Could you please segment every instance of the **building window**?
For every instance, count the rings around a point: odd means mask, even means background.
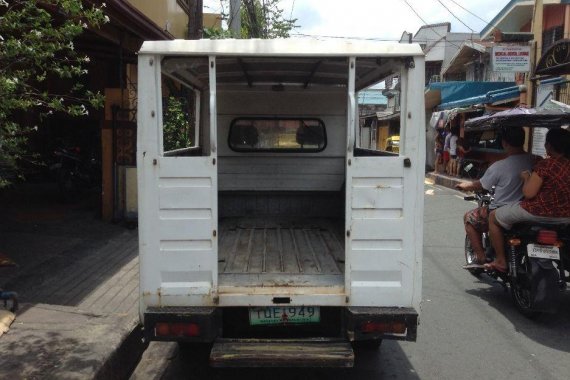
[[[441,62],[427,62],[426,65],[425,70],[426,76],[425,83],[428,84],[433,82],[437,82],[441,81],[440,76],[442,64]]]
[[[558,26],[544,31],[542,36],[543,40],[542,47],[542,51],[544,52],[557,41],[563,38],[563,26]]]
[[[555,96],[556,100],[562,102],[566,104],[570,104],[570,82],[563,82],[555,87]]]

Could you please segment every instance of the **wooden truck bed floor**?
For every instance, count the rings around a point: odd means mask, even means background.
[[[265,286],[342,286],[344,279],[344,241],[341,220],[317,218],[303,219],[272,218],[224,218],[220,220],[219,261],[218,265],[220,285]]]

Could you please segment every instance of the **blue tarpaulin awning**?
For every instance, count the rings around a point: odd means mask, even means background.
[[[487,104],[510,99],[514,99],[519,96],[522,89],[520,86],[516,86],[514,82],[470,82],[465,81],[461,82],[439,82],[430,84],[426,89],[426,93],[433,91],[441,91],[441,103],[437,106],[440,110],[460,107],[464,107],[477,104]]]

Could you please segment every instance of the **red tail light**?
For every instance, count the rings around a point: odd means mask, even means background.
[[[172,336],[183,337],[181,336],[190,337],[195,337],[200,335],[200,328],[198,324],[192,323],[172,323],[160,322],[155,324],[155,336],[160,337]]]
[[[361,331],[364,333],[388,333],[403,334],[406,330],[406,326],[404,322],[366,322],[361,325]]]
[[[538,233],[537,238],[537,242],[544,245],[555,245],[557,242],[557,233],[556,231],[546,230],[540,230]]]

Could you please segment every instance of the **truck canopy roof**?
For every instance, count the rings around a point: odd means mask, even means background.
[[[382,57],[423,56],[424,54],[419,44],[408,44],[389,42],[363,40],[339,39],[334,40],[328,39],[306,38],[292,38],[290,39],[236,39],[214,40],[205,39],[197,40],[149,41],[144,42],[140,50],[141,54],[195,55],[236,56],[248,56],[283,57],[287,56],[306,57],[346,57],[350,56],[361,57]]]
[[[148,41],[143,44],[140,54],[163,54],[162,67],[163,74],[189,84],[195,88],[204,89],[208,81],[208,56],[216,56],[218,84],[222,85],[255,87],[261,85],[300,86],[304,88],[316,86],[345,86],[348,82],[347,57],[356,57],[356,89],[363,89],[400,70],[402,58],[423,57],[423,53],[419,45],[356,40],[281,39],[269,40],[254,39],[246,40],[196,40]]]

